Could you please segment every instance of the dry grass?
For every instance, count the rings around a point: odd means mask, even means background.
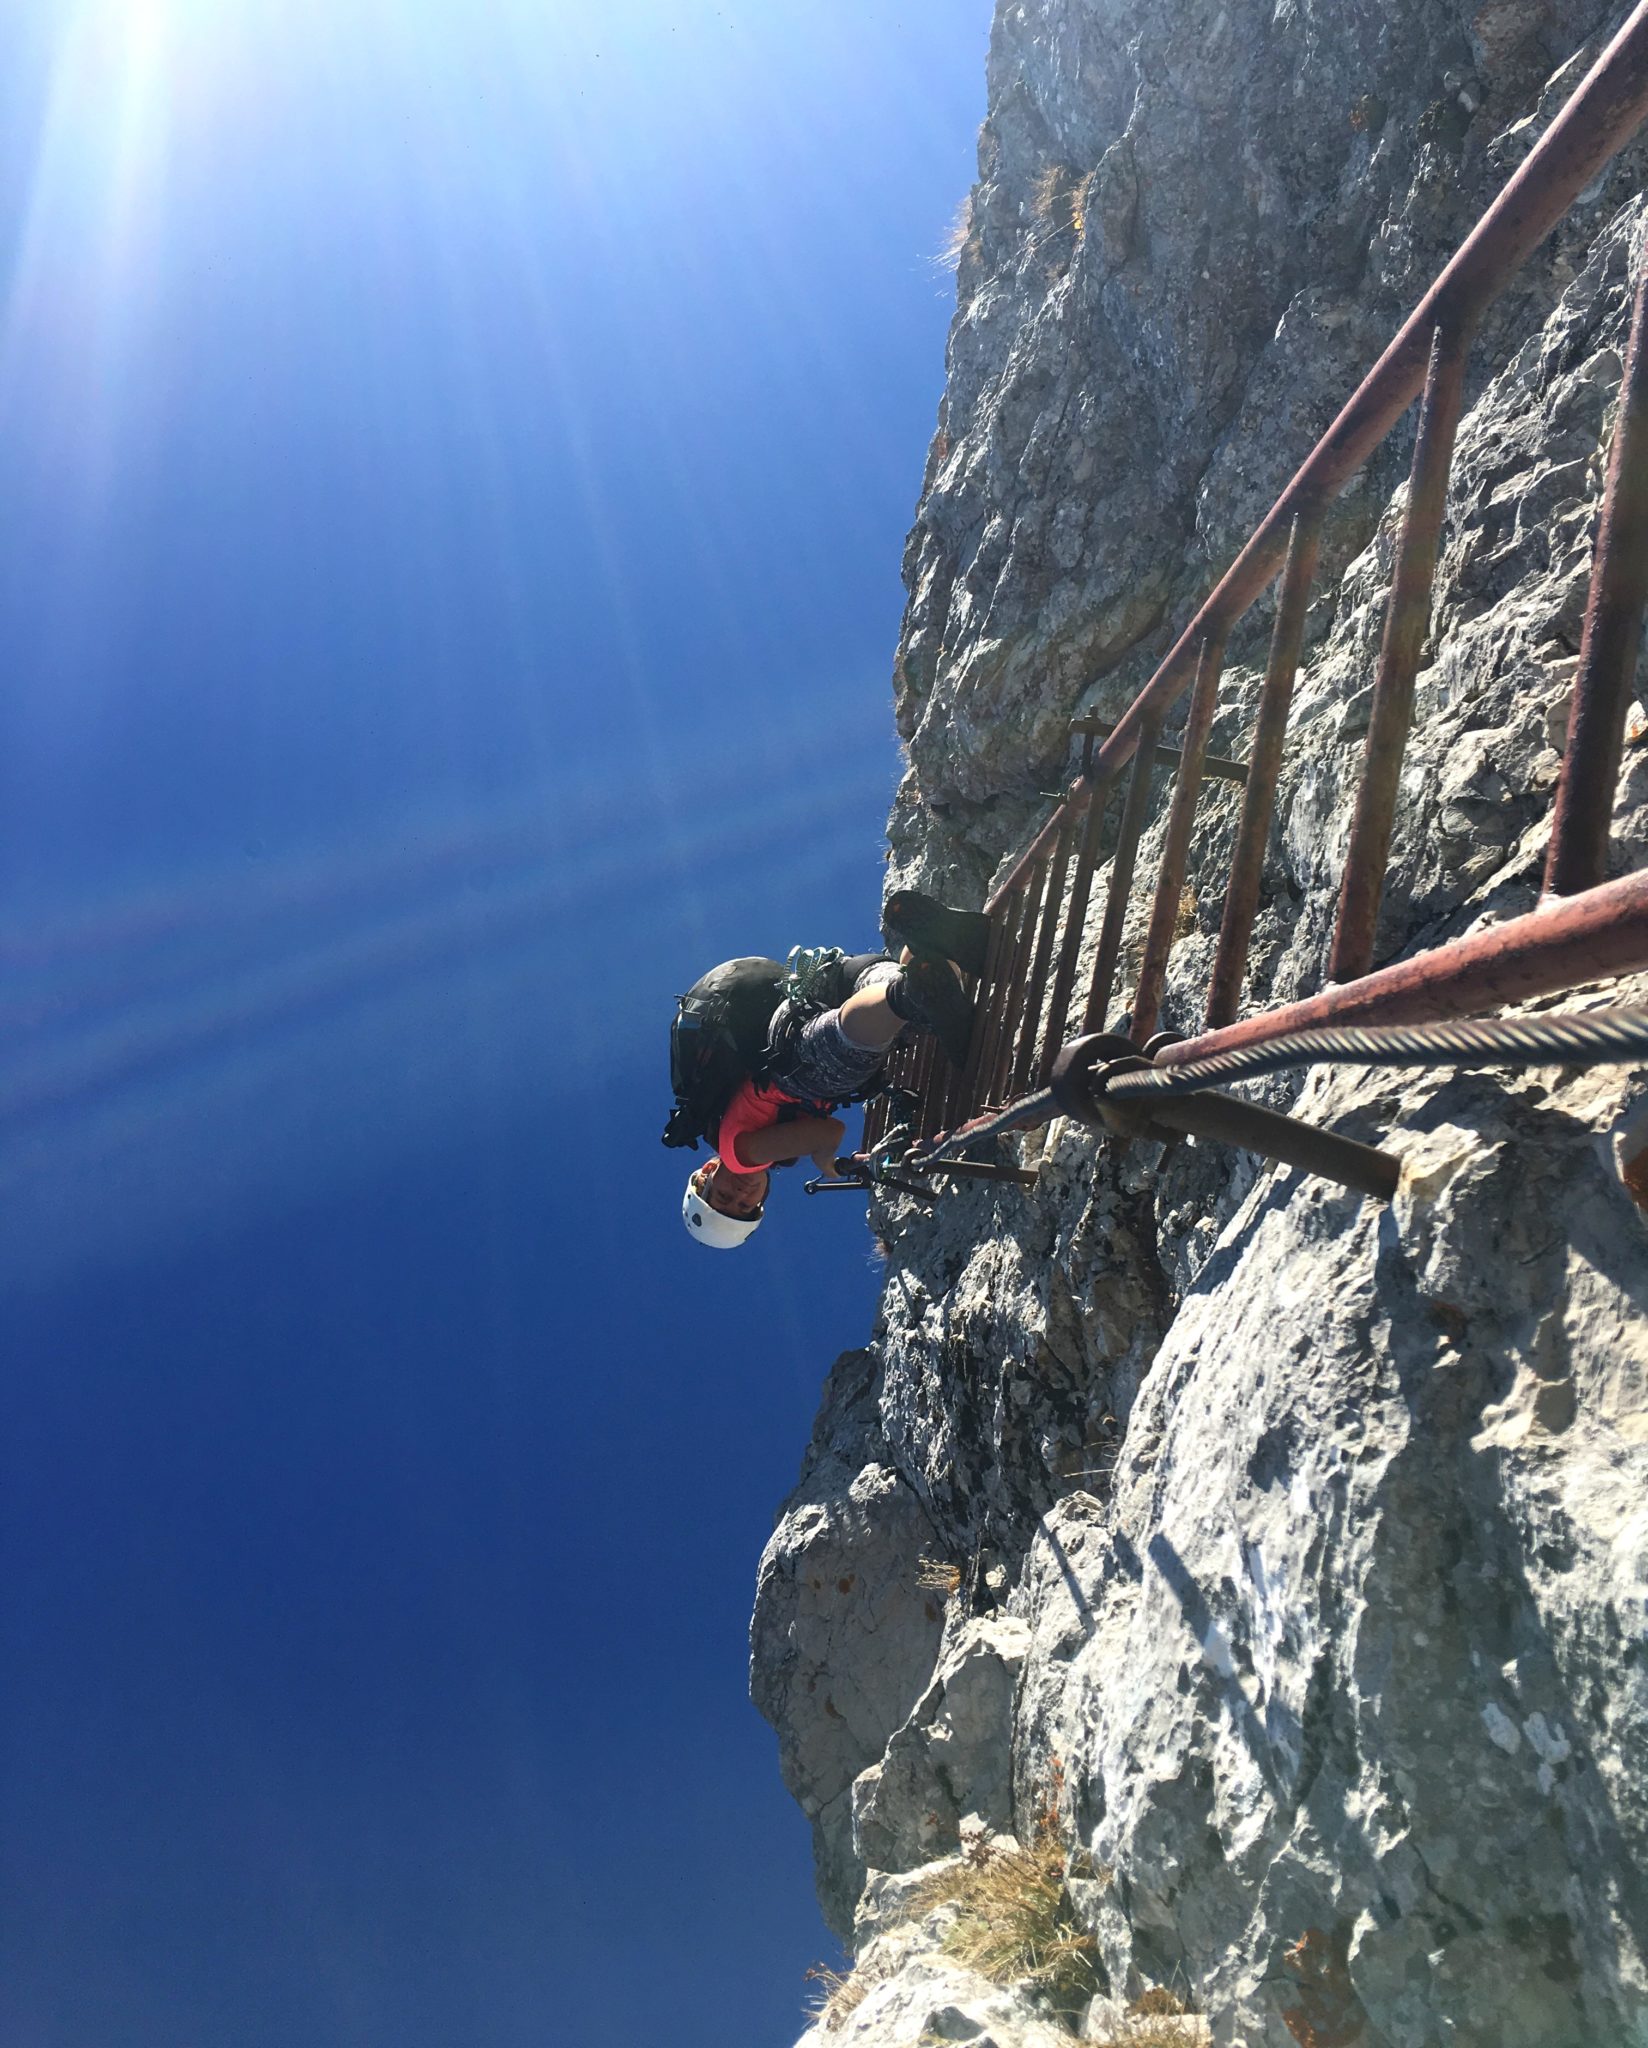
[[[839,1972],[823,1964],[815,1964],[805,1973],[807,1981],[816,1987],[807,2000],[808,2017],[826,2032],[837,2030],[863,2001],[873,1987],[876,1979],[857,1969]]]
[[[1097,2048],[1207,2048],[1210,2036],[1206,2020],[1192,2013],[1178,1995],[1163,1986],[1146,1991],[1128,2007],[1126,2017],[1097,2043]]]
[[[1032,210],[1037,222],[1064,225],[1066,217],[1065,204],[1069,189],[1067,174],[1061,165],[1047,165],[1038,176],[1033,190]]]
[[[1092,2048],[1207,2048],[1210,2037],[1206,2021],[1193,2015],[1131,2014],[1117,2028],[1098,2038]]]
[[[974,198],[971,190],[960,204],[941,244],[938,259],[941,266],[951,270],[958,269],[963,257],[977,254],[980,246],[974,220]]]
[[[1035,1993],[1067,2022],[1073,2022],[1100,1988],[1095,1938],[1077,1923],[1067,1887],[1067,1859],[1057,1819],[1065,1784],[1062,1762],[1055,1757],[1050,1766],[1050,1792],[1030,1843],[995,1843],[982,1833],[964,1833],[960,1860],[916,1885],[904,1898],[904,1918],[914,1918],[944,1907],[952,1910],[938,1937],[943,1953],[994,1985]],[[1173,1991],[1159,1986],[1140,1995],[1092,2048],[1209,2048],[1209,2025]],[[808,2015],[826,2034],[840,2028],[888,1973],[886,1961],[843,1973],[819,1964],[806,1973],[815,1988]],[[1079,1853],[1071,1874],[1108,1885],[1114,1874]],[[954,1570],[924,1557],[922,1569]]]
[[[993,1983],[1038,1990],[1058,2009],[1069,2013],[1084,2003],[1097,1988],[1094,1937],[1075,1924],[1065,1886],[1065,1853],[1050,1811],[1044,1815],[1032,1844],[1000,1847],[979,1839],[967,1847],[961,1861],[918,1888],[911,1901],[918,1912],[949,1905],[958,1910],[942,1937],[942,1946],[955,1960]]]
[[[1057,231],[1072,227],[1079,236],[1082,223],[1078,216],[1078,204],[1083,188],[1074,181],[1072,172],[1063,164],[1051,164],[1039,174],[1032,194],[1032,211],[1034,219],[1044,229]]]
[[[1097,172],[1092,172],[1073,188],[1070,201],[1071,225],[1078,242],[1085,237],[1088,211],[1094,194]]]
[[[1059,260],[1066,262],[1085,234],[1091,179],[1079,179],[1067,165],[1048,165],[1039,175],[1032,193],[1031,210],[1035,226],[1026,243],[1031,254],[1054,246]],[[1058,238],[1066,236],[1070,238],[1060,246]]]
[[[961,1587],[962,1571],[959,1565],[923,1555],[917,1559],[917,1585],[924,1589],[941,1591],[952,1597]]]

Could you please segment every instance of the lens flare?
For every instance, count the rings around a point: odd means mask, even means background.
[[[21,210],[21,227],[0,300],[0,426],[10,427],[23,409],[48,408],[60,484],[75,486],[95,504],[105,496],[119,458],[127,396],[126,371],[138,332],[153,313],[160,264],[170,133],[176,21],[164,0],[94,0],[65,14],[51,55],[36,143]]]

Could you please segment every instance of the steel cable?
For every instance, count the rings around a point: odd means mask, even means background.
[[[1028,1128],[1048,1122],[1058,1112],[1052,1089],[1043,1089],[961,1127],[931,1147],[916,1145],[906,1157],[906,1163],[918,1170],[959,1156],[969,1146],[1021,1128]]]
[[[1104,1092],[1118,1097],[1186,1093],[1213,1083],[1255,1078],[1292,1067],[1321,1064],[1384,1066],[1551,1064],[1596,1065],[1648,1057],[1648,1009],[1618,1008],[1588,1012],[1504,1018],[1441,1020],[1421,1024],[1326,1027],[1290,1033],[1272,1041],[1215,1054],[1183,1064],[1131,1070],[1115,1076]]]
[[[1648,1008],[1616,1008],[1595,1011],[1502,1018],[1443,1020],[1419,1024],[1328,1027],[1306,1030],[1180,1064],[1130,1068],[1110,1078],[1101,1092],[1118,1099],[1191,1093],[1213,1084],[1252,1079],[1294,1067],[1337,1063],[1372,1067],[1545,1064],[1588,1066],[1648,1059]],[[942,1137],[934,1146],[913,1148],[907,1162],[918,1170],[957,1156],[968,1146],[1048,1121],[1059,1111],[1052,1089],[1043,1089]]]

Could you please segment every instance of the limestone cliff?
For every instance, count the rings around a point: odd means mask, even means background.
[[[815,1833],[825,1915],[857,1948],[862,2002],[815,2038],[875,2045],[1129,2038],[1128,2005],[1183,2002],[1221,2044],[1648,2044],[1648,1230],[1616,1174],[1609,1137],[1644,1094],[1636,1075],[1325,1072],[1264,1097],[1401,1153],[1404,1185],[1389,1208],[1213,1147],[1116,1149],[1061,1123],[1023,1144],[1035,1188],[964,1184],[935,1207],[877,1205],[888,1278],[874,1334],[833,1371],[801,1481],[761,1562],[751,1683]],[[975,902],[1046,813],[1076,711],[1119,710],[1627,10],[1569,0],[1001,0],[940,419],[909,545],[895,708],[909,763],[890,827],[896,876]],[[1538,883],[1631,290],[1648,220],[1640,142],[1591,189],[1501,302],[1477,345],[1380,937],[1385,959],[1532,906]],[[1324,547],[1271,844],[1248,1000],[1281,1000],[1321,983],[1410,444],[1400,432],[1336,508]],[[1068,1912],[1095,1943],[1089,2010],[990,1986],[945,1951],[927,1873],[989,1834],[1033,1840],[1048,1815],[1066,1854]],[[1235,797],[1204,793],[1166,1015],[1195,1023],[1228,870]],[[1262,606],[1231,645],[1214,747],[1243,753],[1270,619]],[[1648,749],[1628,747],[1614,821],[1617,868],[1648,862]]]

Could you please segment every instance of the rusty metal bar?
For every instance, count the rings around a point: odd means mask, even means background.
[[[1291,703],[1320,541],[1320,515],[1302,512],[1293,522],[1263,688],[1254,729],[1247,780],[1206,1009],[1207,1029],[1215,1028],[1234,1019],[1245,974]]]
[[[1564,896],[1601,882],[1606,876],[1609,835],[1623,743],[1623,730],[1636,672],[1644,609],[1648,599],[1648,300],[1648,248],[1645,244],[1631,327],[1572,702],[1563,769],[1558,785],[1545,887]]]
[[[871,1098],[865,1109],[863,1132],[863,1145],[866,1152],[873,1152],[887,1129],[889,1103],[886,1091]],[[893,1043],[883,1069],[887,1087],[903,1087],[908,1062],[909,1036],[907,1032]]]
[[[1108,779],[1089,793],[1053,988],[1037,1078],[1044,1084],[1064,1037],[1084,935],[1092,882],[1112,785]]]
[[[1208,753],[1203,756],[1203,774],[1243,784],[1249,779],[1249,764],[1232,758]],[[1086,734],[1090,741],[1092,736],[1105,737],[1115,730],[1117,721],[1094,718],[1072,720],[1071,731]],[[1181,758],[1181,749],[1163,743],[1156,746],[1155,757],[1157,765],[1176,765]]]
[[[1648,1106],[1639,1105],[1615,1137],[1614,1148],[1616,1167],[1623,1185],[1639,1207],[1648,1212]]]
[[[1006,930],[1008,918],[1004,911],[992,917],[984,967],[975,991],[975,1019],[967,1061],[956,1087],[944,1108],[947,1126],[966,1119],[976,1101],[983,1052],[1005,993],[1005,967],[1009,954]]]
[[[915,1094],[920,1045],[914,1033],[906,1032],[893,1044],[885,1070],[892,1086],[906,1094]],[[889,1102],[884,1094],[872,1101],[867,1111],[864,1132],[864,1148],[868,1152],[878,1146],[886,1135],[892,1121]]]
[[[1224,651],[1221,643],[1205,641],[1199,658],[1198,675],[1183,736],[1182,758],[1174,790],[1158,871],[1158,879],[1133,1008],[1133,1036],[1140,1045],[1154,1034],[1158,1022],[1165,977],[1183,895],[1186,867],[1208,737],[1215,712]]]
[[[1054,943],[1057,938],[1065,884],[1075,830],[1075,819],[1067,817],[1056,841],[1042,903],[1039,928],[1024,999],[1019,1041],[1009,1085],[1014,1093],[1029,1086],[1035,1070],[1041,1035],[1040,1028]]]
[[[967,1058],[961,1067],[949,1066],[937,1112],[940,1125],[946,1127],[954,1121],[966,1088],[980,1029],[980,998],[983,987],[982,977],[963,976],[963,986],[974,1002],[974,1017]]]
[[[1013,963],[1016,957],[1020,927],[1027,908],[1020,893],[1009,900],[992,916],[993,932],[1000,944],[994,995],[985,1029],[977,1046],[973,1087],[968,1098],[972,1105],[980,1105],[989,1100],[997,1064],[997,1053],[1007,1022],[1007,1013]],[[975,1049],[970,1047],[970,1063],[975,1057]]]
[[[916,1056],[916,1071],[913,1091],[918,1095],[918,1105],[913,1118],[915,1133],[926,1138],[937,1126],[936,1106],[933,1099],[935,1091],[935,1077],[943,1071],[946,1063],[936,1039],[929,1033],[923,1033],[919,1038]]]
[[[940,1050],[932,1059],[927,1071],[923,1097],[921,1128],[924,1134],[943,1129],[947,1122],[947,1106],[950,1094],[958,1083],[958,1071]]]
[[[949,1065],[944,1084],[937,1106],[938,1122],[945,1127],[953,1119],[953,1107],[963,1091],[979,1029],[979,997],[982,991],[982,979],[964,975],[962,984],[974,1003],[973,1027],[969,1039],[967,1059],[959,1066]]]
[[[1384,1201],[1394,1196],[1399,1176],[1399,1161],[1392,1155],[1350,1138],[1233,1096],[1212,1091],[1192,1093],[1150,1105],[1149,1115],[1152,1125],[1254,1152]]]
[[[1156,1064],[1171,1066],[1311,1027],[1358,1022],[1398,1023],[1467,1015],[1648,968],[1648,871],[1642,871],[1569,898],[1551,898],[1523,916],[1379,970],[1350,983],[1164,1048]]]
[[[893,1049],[886,1059],[886,1079],[902,1090],[907,1090],[913,1071],[913,1049],[908,1033],[893,1044]],[[874,1151],[885,1137],[891,1117],[891,1106],[885,1096],[877,1096],[864,1115],[864,1151]]]
[[[1114,986],[1139,839],[1147,821],[1157,728],[1148,726],[1134,759],[1116,847],[1112,859],[1104,916],[1084,1014],[1083,1028],[1086,1033],[1102,1029]]]
[[[1023,1187],[1035,1187],[1038,1177],[1036,1172],[988,1162],[960,1161],[943,1161],[930,1170],[935,1173],[944,1173],[960,1178],[980,1179],[1007,1182]]]
[[[998,969],[989,1009],[976,1027],[969,1053],[970,1081],[965,1095],[968,1106],[988,1101],[996,1063],[996,1053],[1006,1021],[1009,986],[1023,904],[1021,899],[1015,896],[992,915],[1001,938]],[[970,1106],[964,1112],[964,1119],[974,1113]],[[958,1118],[948,1119],[953,1127]]]
[[[1011,971],[1004,1000],[1002,1029],[992,1068],[988,1071],[987,1099],[994,1101],[1004,1098],[1012,1068],[1016,1029],[1022,1014],[1022,997],[1027,976],[1037,911],[1045,876],[1045,862],[1039,862],[1032,868],[1023,893],[1024,907],[1016,938]]]
[[[865,1106],[862,1141],[865,1152],[872,1152],[879,1143],[885,1126],[887,1105],[887,1098],[885,1093],[874,1096]],[[887,1069],[887,1079],[890,1084],[893,1079],[893,1062],[890,1054]]]
[[[1090,1126],[1104,1129],[1123,1141],[1138,1137],[1161,1140],[1175,1133],[1207,1138],[1257,1153],[1385,1200],[1394,1194],[1399,1174],[1397,1159],[1370,1146],[1216,1090],[1198,1090],[1176,1096],[1122,1099],[1108,1091],[1104,1083],[1118,1072],[1149,1067],[1150,1061],[1128,1056],[1130,1042],[1105,1032],[1074,1039],[1061,1053],[1050,1084],[1051,1107]]]
[[[1432,348],[1386,620],[1328,970],[1329,980],[1346,982],[1366,973],[1371,965],[1418,671],[1430,625],[1431,599],[1455,437],[1462,406],[1470,335],[1438,329]]]
[[[909,1123],[914,1131],[919,1107],[920,1058],[922,1043],[917,1034],[908,1031],[899,1042],[898,1048],[901,1059],[900,1087],[907,1097],[913,1097],[914,1101],[903,1106],[902,1113],[892,1127],[896,1129],[900,1123]]]
[[[933,1038],[931,1055],[925,1079],[921,1129],[925,1136],[943,1128],[945,1103],[956,1071],[939,1043]]]
[[[1387,347],[1117,725],[1095,762],[1095,773],[1120,768],[1134,754],[1148,717],[1159,722],[1190,682],[1196,650],[1207,637],[1223,638],[1265,589],[1281,565],[1293,519],[1301,512],[1319,511],[1342,490],[1422,390],[1433,334],[1469,329],[1567,209],[1648,116],[1648,0],[1640,0],[1615,38]],[[1044,856],[1053,840],[1050,826],[1032,843],[995,895],[1005,895],[1032,858]]]
[[[997,1063],[997,1055],[1004,1031],[1008,1028],[1008,1007],[1013,965],[1017,953],[1019,934],[1026,908],[1021,892],[1010,900],[995,917],[1000,926],[1001,940],[995,998],[979,1054],[971,1100],[978,1105],[990,1100]]]

